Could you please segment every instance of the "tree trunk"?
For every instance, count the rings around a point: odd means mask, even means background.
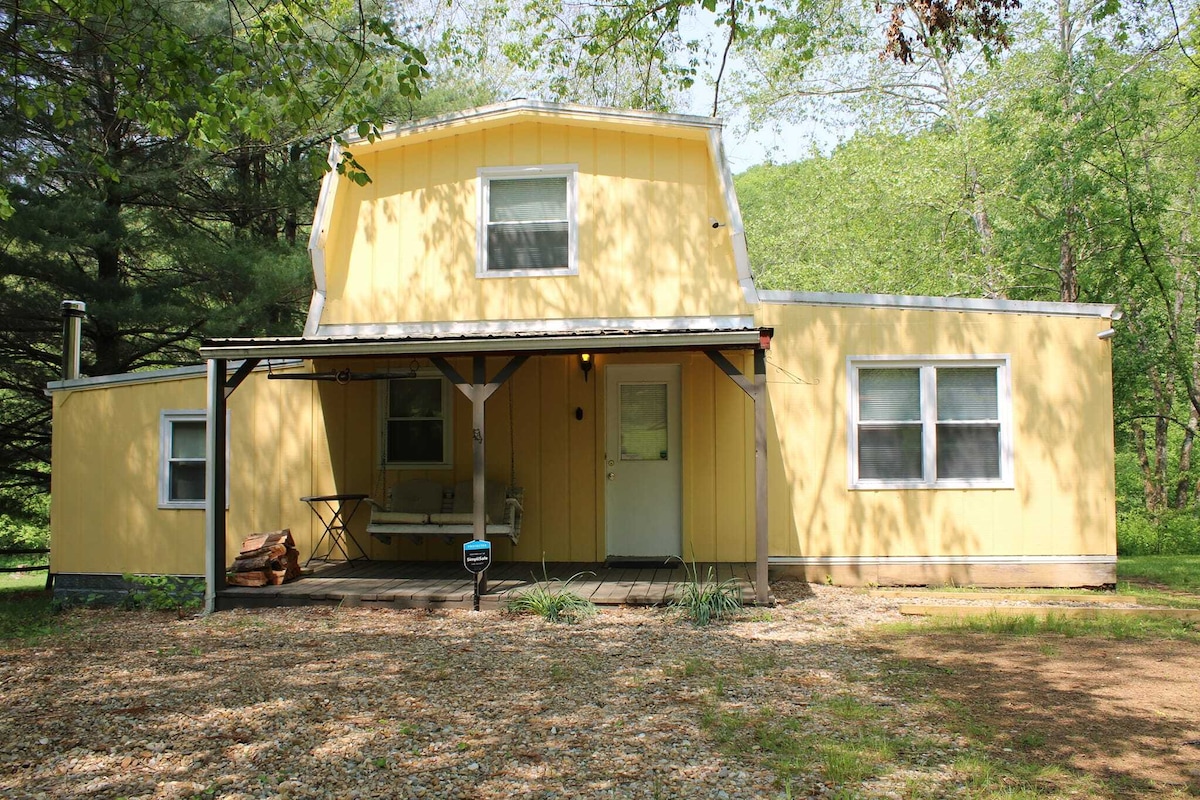
[[[1161,492],[1154,482],[1154,471],[1150,463],[1146,444],[1146,433],[1140,422],[1136,421],[1131,424],[1134,440],[1134,448],[1142,476],[1145,504],[1148,511],[1155,513],[1161,510],[1163,504]]]

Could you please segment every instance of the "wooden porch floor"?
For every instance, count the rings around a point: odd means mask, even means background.
[[[285,585],[260,587],[226,587],[217,593],[217,609],[313,605],[376,605],[395,608],[471,608],[473,599],[472,577],[459,562],[439,562],[360,561],[323,563],[315,562],[301,579]],[[564,581],[579,573],[585,573],[571,581],[570,589],[600,605],[663,605],[673,599],[676,582],[689,578],[686,569],[677,563],[667,567],[657,565],[609,566],[603,563],[547,563],[544,568],[549,578]],[[503,608],[509,593],[528,588],[543,577],[543,564],[530,562],[495,563],[488,571],[488,590],[481,598],[481,609]],[[755,602],[754,563],[698,563],[699,576],[705,579],[711,566],[719,581],[734,577],[742,587],[744,603]]]

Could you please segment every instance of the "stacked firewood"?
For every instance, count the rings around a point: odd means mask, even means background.
[[[227,574],[227,584],[238,586],[252,586],[277,585],[300,578],[299,552],[288,529],[279,531],[252,535],[244,540],[239,553]]]

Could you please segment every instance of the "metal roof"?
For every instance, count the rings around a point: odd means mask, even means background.
[[[754,327],[737,329],[644,330],[624,329],[592,329],[456,334],[411,334],[400,336],[237,338],[204,340],[199,353],[204,358],[240,359],[245,358],[310,358],[360,356],[413,356],[521,353],[606,352],[640,350],[719,348],[724,349],[755,349],[761,347],[763,336],[771,336],[771,329]]]

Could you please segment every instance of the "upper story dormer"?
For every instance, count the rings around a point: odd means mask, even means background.
[[[709,118],[514,101],[386,129],[372,141],[357,139],[346,145],[373,180],[362,187],[335,172],[325,176],[310,245],[317,284],[305,336],[379,333],[391,329],[488,328],[493,322],[552,324],[556,321],[651,324],[665,320],[747,318],[756,299],[747,261],[741,217],[721,145],[721,122]]]

